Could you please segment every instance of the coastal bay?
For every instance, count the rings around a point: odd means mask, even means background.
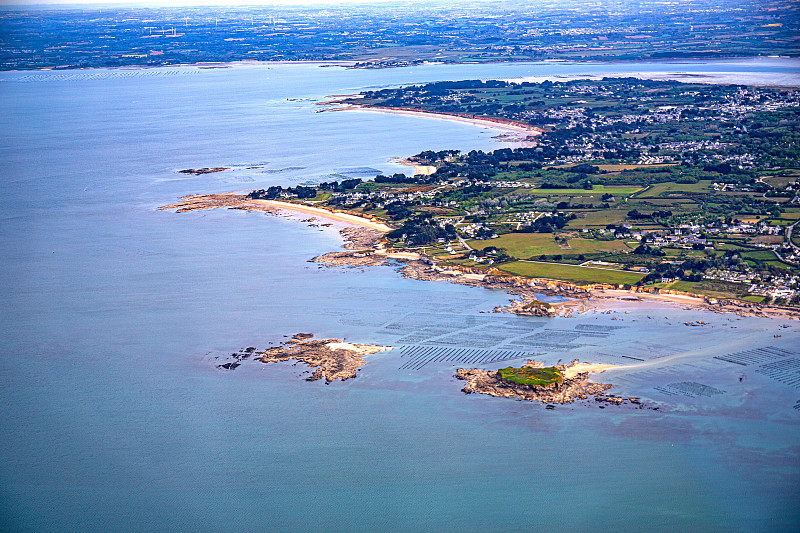
[[[4,529],[196,529],[199,521],[210,530],[304,529],[309,530],[452,529],[519,530],[532,509],[553,508],[579,499],[581,508],[560,518],[562,530],[586,529],[601,520],[623,530],[792,530],[798,519],[798,390],[790,380],[800,338],[795,321],[716,313],[679,301],[667,307],[643,294],[615,295],[608,305],[553,318],[487,312],[509,304],[505,291],[402,277],[394,268],[330,269],[307,261],[333,251],[348,253],[339,231],[348,224],[305,212],[288,218],[257,211],[206,209],[177,214],[157,209],[189,193],[218,193],[366,175],[365,167],[387,174],[408,170],[387,160],[429,149],[490,149],[501,146],[494,130],[425,117],[369,113],[317,113],[312,103],[286,100],[357,92],[367,87],[435,80],[609,71],[612,65],[431,66],[373,71],[291,65],[202,70],[180,66],[170,77],[116,72],[35,73],[48,81],[15,81],[30,73],[2,73],[2,126],[10,135],[0,152],[9,165],[1,202],[4,310],[0,450]],[[636,397],[659,410],[631,409],[605,401],[603,411],[576,403],[554,406],[461,392],[465,382],[454,378],[457,367],[495,371],[533,359],[551,366],[576,359],[614,366],[591,378],[614,385],[616,397]],[[279,346],[300,330],[327,339],[394,347],[366,359],[357,379],[305,382],[305,364],[247,362],[232,372],[217,368],[238,347]],[[749,63],[669,66],[684,71],[756,69]],[[230,171],[198,175],[180,174],[179,169],[230,167]],[[308,511],[310,500],[328,510],[324,516]],[[542,294],[541,300],[562,305],[563,296]],[[631,66],[637,71],[664,69],[664,65]],[[544,461],[559,466],[552,472],[537,470]],[[538,471],[540,483],[530,483],[530,471]],[[527,502],[509,511],[510,499]],[[629,505],[621,514],[609,502]]]

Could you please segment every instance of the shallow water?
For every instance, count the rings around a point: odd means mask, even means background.
[[[621,65],[517,64],[478,66],[435,66],[367,71],[299,65],[203,70],[192,67],[135,71],[0,73],[0,156],[4,162],[0,200],[3,314],[0,370],[0,520],[5,530],[72,531],[143,529],[208,530],[239,529],[532,530],[543,524],[563,532],[602,526],[628,530],[793,530],[800,518],[796,504],[800,482],[800,395],[791,361],[800,360],[798,323],[751,319],[628,302],[609,315],[595,313],[551,320],[484,313],[509,300],[505,294],[455,285],[402,279],[393,268],[322,269],[306,260],[342,245],[334,228],[311,227],[295,218],[222,210],[179,214],[155,210],[183,194],[237,190],[323,180],[332,174],[403,171],[388,159],[430,149],[492,149],[496,130],[433,119],[362,112],[316,113],[315,99],[374,87],[439,79],[498,78],[620,71]],[[520,353],[550,363],[574,359],[633,366],[596,375],[598,381],[613,383],[617,394],[639,396],[649,409],[598,408],[590,403],[545,409],[542,405],[461,393],[452,371],[469,359],[493,368],[525,360],[497,358]],[[304,382],[300,365],[247,363],[230,373],[215,369],[227,354],[246,346],[266,347],[300,331],[398,347],[370,358],[357,379],[328,385]],[[781,80],[798,76],[794,61],[671,64],[669,69]],[[235,166],[232,171],[195,177],[175,171],[205,166]],[[633,71],[665,71],[664,63],[628,66]],[[699,328],[682,324],[695,319],[710,323]]]

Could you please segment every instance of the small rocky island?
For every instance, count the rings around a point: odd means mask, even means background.
[[[184,169],[179,171],[179,173],[197,175],[197,176],[205,174],[215,173],[230,170],[230,167],[202,167],[204,168],[190,169]]]
[[[345,380],[356,377],[356,372],[365,362],[363,356],[390,349],[390,347],[371,345],[347,343],[339,339],[331,339],[313,340],[313,334],[303,333],[298,333],[290,340],[283,343],[279,346],[260,351],[249,348],[244,352],[255,360],[267,363],[295,360],[317,369],[305,380],[310,381],[324,379],[329,383],[338,379]],[[218,367],[233,370],[239,364],[233,363],[227,363]]]
[[[524,400],[564,404],[587,399],[591,396],[599,396],[613,385],[600,383],[590,383],[587,378],[591,372],[600,372],[613,366],[581,363],[577,359],[568,364],[545,367],[543,363],[531,360],[521,367],[508,367],[493,371],[478,369],[457,369],[456,377],[467,382],[466,386],[461,390],[466,393],[479,393],[499,397],[516,398]]]

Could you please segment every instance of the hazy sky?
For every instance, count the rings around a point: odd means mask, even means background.
[[[144,0],[121,2],[115,2],[107,0],[0,0],[0,5],[25,5],[48,4],[95,5],[100,4],[107,5],[120,4],[132,6],[157,6],[161,7],[178,6],[206,6],[223,5],[227,6],[242,5],[284,5],[357,4],[384,2],[398,2],[398,0],[286,0],[277,1],[261,0],[180,0],[176,1],[158,0]],[[430,0],[399,0],[404,3],[424,3]]]

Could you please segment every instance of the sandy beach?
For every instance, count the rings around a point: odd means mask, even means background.
[[[583,363],[579,363],[570,367],[569,367],[561,373],[565,379],[572,379],[580,373],[586,372],[587,373],[600,373],[611,368],[617,368],[617,365]]]
[[[331,342],[326,344],[327,348],[333,351],[338,350],[346,350],[355,352],[361,355],[369,355],[375,353],[392,349],[392,347],[375,345],[355,344],[344,342]]]
[[[367,218],[345,213],[335,212],[316,207],[292,203],[273,200],[251,200],[248,202],[275,208],[302,213],[315,215],[321,218],[325,218],[339,222],[344,222],[349,224],[361,226],[381,232],[388,232],[393,229],[385,224],[377,222]]]
[[[409,160],[405,159],[393,159],[389,160],[405,166],[409,166],[414,168],[414,175],[419,175],[428,176],[434,174],[437,170],[435,166],[429,165],[421,165]]]
[[[503,121],[499,119],[483,118],[475,118],[453,114],[432,112],[398,108],[391,108],[369,107],[351,104],[341,104],[338,110],[355,110],[416,116],[463,122],[482,127],[488,127],[508,132],[518,133],[523,133],[527,136],[537,136],[543,133],[542,129],[520,123],[513,123],[510,121]]]
[[[287,202],[271,200],[261,200],[251,199],[242,194],[234,192],[203,195],[189,195],[181,198],[181,201],[160,207],[161,210],[176,209],[177,213],[183,212],[224,207],[228,208],[271,212],[288,211],[312,215],[348,225],[366,228],[382,233],[390,232],[392,228],[387,225],[366,217],[333,211],[321,208]]]

